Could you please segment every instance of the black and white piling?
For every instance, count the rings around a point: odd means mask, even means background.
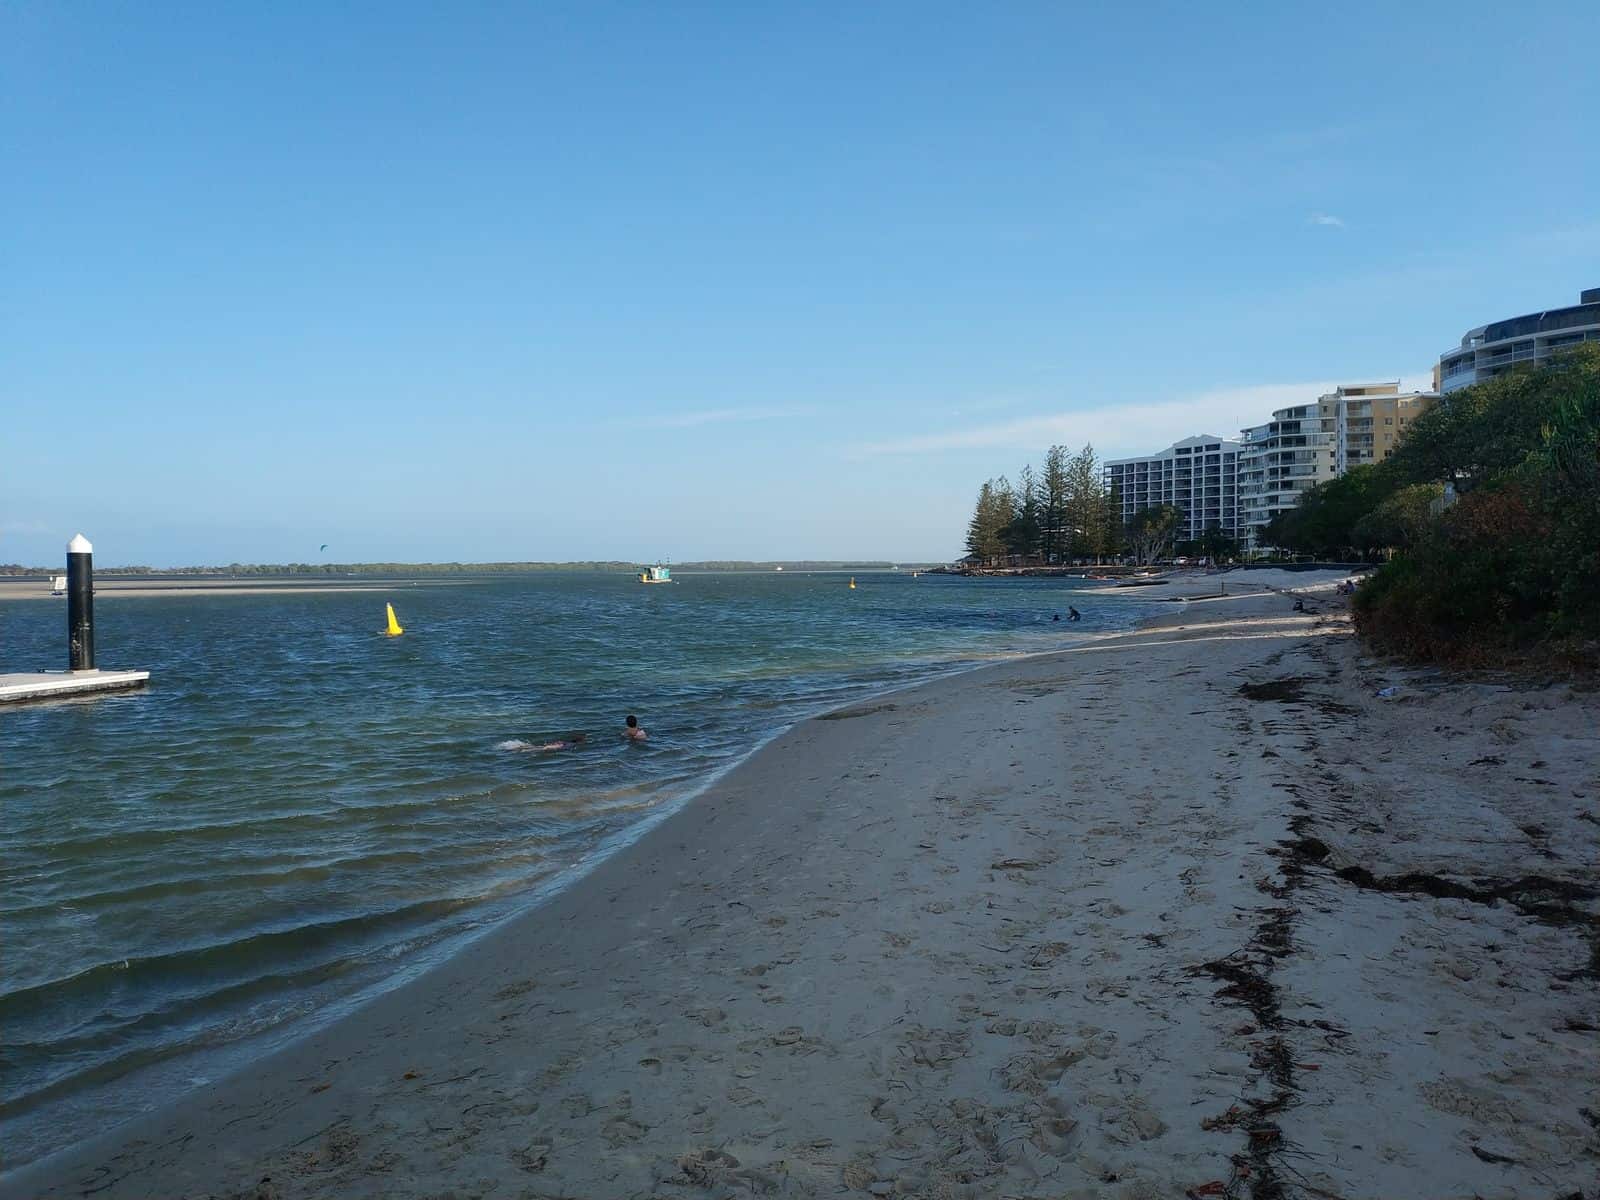
[[[149,672],[141,670],[101,670],[96,668],[93,607],[92,545],[79,533],[68,544],[67,594],[69,667],[67,671],[42,671],[0,674],[0,704],[50,700],[142,687],[149,681]]]
[[[68,611],[69,668],[73,672],[95,670],[95,658],[93,618],[93,590],[92,545],[80,532],[67,545],[67,589]]]

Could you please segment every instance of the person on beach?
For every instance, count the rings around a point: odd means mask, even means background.
[[[628,740],[635,742],[642,742],[647,740],[647,733],[639,724],[637,717],[630,713],[626,718],[625,723],[624,737]]]

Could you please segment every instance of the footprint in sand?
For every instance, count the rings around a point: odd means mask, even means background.
[[[602,1137],[614,1148],[641,1140],[649,1131],[649,1127],[629,1117],[619,1116],[608,1120],[602,1128]]]
[[[550,1141],[541,1139],[531,1142],[528,1146],[513,1150],[511,1154],[512,1161],[522,1170],[531,1173],[537,1173],[543,1171],[547,1165],[552,1146]]]
[[[727,1180],[731,1172],[739,1168],[740,1160],[728,1153],[712,1148],[704,1148],[681,1156],[675,1161],[681,1177],[665,1181],[674,1184],[681,1182],[693,1186],[710,1189]]]

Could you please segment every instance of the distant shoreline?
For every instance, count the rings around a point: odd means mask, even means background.
[[[325,581],[301,578],[266,579],[227,577],[106,578],[96,575],[95,598],[122,597],[178,597],[199,594],[223,596],[272,594],[277,595],[317,593],[385,592],[420,586],[463,586],[473,581],[464,579],[431,578],[423,579],[329,579]],[[52,596],[47,580],[31,577],[0,577],[0,601],[33,601],[57,599],[64,603],[64,597]]]
[[[619,560],[587,560],[556,562],[532,561],[508,562],[396,562],[233,564],[160,568],[141,565],[96,568],[96,578],[118,577],[163,578],[344,578],[349,576],[506,575],[559,571],[636,572],[654,564]],[[887,560],[696,560],[668,564],[678,571],[748,571],[752,572],[853,570],[860,571],[930,570],[942,564]],[[0,583],[25,579],[39,579],[61,574],[64,567],[24,566],[17,564],[0,564]]]
[[[470,566],[447,570],[425,566],[412,572],[397,568],[391,571],[311,571],[270,574],[266,570],[237,573],[206,569],[175,569],[166,571],[96,570],[95,591],[98,597],[143,597],[203,594],[221,596],[310,593],[379,592],[422,586],[458,586],[521,575],[542,575],[558,569],[632,576],[638,568],[615,569],[599,564],[563,564],[529,570],[480,570]],[[49,583],[61,571],[41,571],[24,574],[0,574],[0,602],[49,600],[53,598]],[[927,568],[885,565],[784,564],[784,571],[795,574],[837,572],[900,574]],[[763,573],[761,567],[720,567],[687,563],[673,569],[682,576],[698,573]]]

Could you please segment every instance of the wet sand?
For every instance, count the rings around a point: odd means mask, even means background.
[[[1148,630],[945,679],[808,722],[775,741],[699,799],[547,905],[502,927],[438,969],[276,1056],[102,1139],[7,1179],[4,1196],[191,1197],[1184,1196],[1564,1196],[1591,1186],[1596,1173],[1596,835],[1600,833],[1600,701],[1593,692],[1460,682],[1363,658],[1326,586],[1300,615],[1274,593],[1201,600]]]

